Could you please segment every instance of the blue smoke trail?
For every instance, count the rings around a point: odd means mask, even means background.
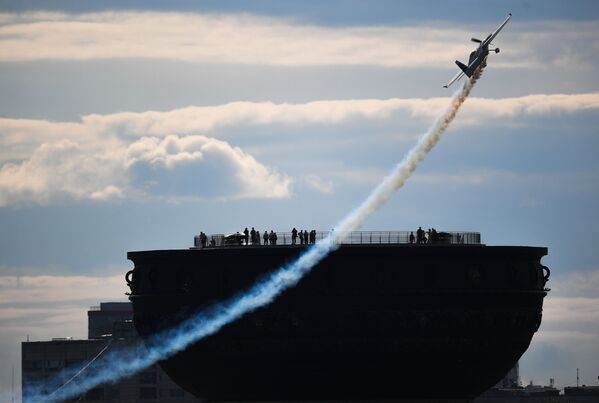
[[[361,227],[367,218],[375,212],[402,186],[415,170],[418,165],[439,140],[441,135],[447,128],[468,96],[483,71],[479,70],[453,96],[449,107],[435,122],[393,170],[372,192],[365,201],[337,225],[334,231],[304,252],[297,260],[273,273],[264,280],[256,284],[246,292],[196,315],[186,320],[176,327],[161,332],[152,337],[146,348],[141,342],[124,350],[114,351],[104,356],[100,363],[91,370],[69,380],[52,393],[47,394],[48,384],[36,385],[26,391],[25,401],[57,402],[80,394],[103,383],[112,382],[148,367],[158,361],[170,357],[193,343],[217,332],[225,325],[258,308],[270,303],[285,290],[293,286],[318,263],[339,246],[346,234]],[[62,384],[54,380],[54,384]]]

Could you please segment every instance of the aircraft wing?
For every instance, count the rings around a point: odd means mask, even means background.
[[[503,28],[508,22],[511,19],[512,15],[510,12],[505,20],[489,37],[483,42],[481,46],[487,45],[491,43],[492,41]]]
[[[453,77],[445,86],[444,84],[444,88],[448,88],[450,86],[456,81],[460,79],[465,73],[462,71],[461,71]]]

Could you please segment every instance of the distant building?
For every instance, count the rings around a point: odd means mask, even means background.
[[[515,388],[520,386],[519,369],[519,363],[517,362],[513,368],[504,376],[504,378],[495,385],[494,388]]]
[[[592,398],[597,400],[594,401],[599,401],[599,386],[588,386],[584,385],[580,386],[564,387],[564,395],[572,397],[573,396],[587,397]]]
[[[132,306],[130,302],[103,302],[99,306],[91,307],[88,313],[88,339],[92,339],[101,338],[103,335],[112,334],[115,323],[133,319],[132,318]]]
[[[132,314],[130,303],[103,303],[98,307],[93,307],[88,313],[89,340],[74,340],[70,338],[55,338],[49,341],[22,342],[22,390],[26,391],[29,386],[40,381],[52,382],[50,380],[66,368],[82,368],[102,352],[122,348],[137,341],[138,337],[131,320]],[[196,403],[200,401],[179,387],[156,365],[152,366],[127,378],[120,379],[117,383],[101,385],[88,391],[81,396],[77,396],[66,402],[90,402],[99,403],[103,402],[134,403],[143,402],[154,403]],[[64,379],[58,380],[53,384],[48,384],[47,394],[59,388],[72,374]],[[24,395],[23,402],[29,403]]]

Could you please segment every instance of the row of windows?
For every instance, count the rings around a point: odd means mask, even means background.
[[[23,369],[26,370],[56,369],[67,368],[75,368],[83,366],[89,359],[40,359],[36,360],[26,359],[23,362]]]
[[[99,387],[93,388],[86,392],[83,397],[75,398],[75,401],[118,401],[121,397],[121,390],[116,387],[112,386],[107,388]],[[184,390],[171,388],[167,390],[159,390],[155,387],[139,387],[137,395],[140,400],[155,400],[167,396],[171,398],[184,398],[186,394]],[[49,389],[48,391],[44,391],[44,393],[50,393]]]

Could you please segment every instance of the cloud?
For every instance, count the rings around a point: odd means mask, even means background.
[[[289,196],[291,179],[268,168],[240,149],[220,140],[203,136],[180,136],[171,135],[163,138],[143,137],[129,143],[113,139],[103,144],[99,141],[92,146],[65,139],[42,143],[26,158],[18,162],[6,162],[0,168],[0,206],[28,202],[44,204],[67,199],[82,200],[103,200],[127,197],[206,198],[276,198]]]
[[[10,204],[20,200],[34,200],[39,203],[44,204],[54,199],[66,196],[76,199],[95,198],[110,191],[117,194],[122,193],[121,188],[125,183],[125,178],[121,175],[116,175],[119,170],[119,155],[112,153],[107,149],[86,148],[81,145],[70,140],[65,139],[49,143],[42,143],[32,154],[29,158],[19,163],[5,163],[0,169],[0,206]]]
[[[85,315],[86,309],[103,301],[122,301],[126,299],[125,293],[127,289],[123,275],[118,275],[107,277],[77,276],[59,276],[44,275],[40,276],[0,276],[0,325],[1,333],[31,334],[35,337],[56,337],[73,336],[84,337],[86,334],[64,334],[75,329],[85,329]]]
[[[335,124],[353,117],[371,119],[388,117],[393,111],[401,109],[419,109],[423,103],[441,103],[449,99],[443,98],[438,100],[398,99],[378,100],[374,99],[318,101],[296,104],[264,102],[233,102],[216,106],[192,106],[163,112],[157,111],[116,113],[107,115],[88,114],[82,118],[83,124],[99,131],[116,132],[136,136],[149,133],[160,134],[215,130],[221,127],[242,124],[284,124],[297,125],[313,123]]]
[[[599,270],[585,272],[575,272],[551,277],[548,284],[552,289],[545,298],[543,310],[543,318],[541,327],[533,339],[531,346],[520,362],[523,379],[531,379],[533,375],[537,381],[541,379],[556,378],[559,385],[572,385],[575,378],[570,375],[575,374],[576,368],[581,368],[582,372],[588,374],[595,374],[599,368],[599,352],[596,341],[599,337],[599,297],[596,291],[599,284]]]
[[[436,97],[434,98],[409,98],[330,100],[315,101],[297,104],[264,102],[234,102],[216,106],[192,106],[164,112],[151,111],[138,113],[130,112],[105,115],[88,115],[83,117],[83,123],[98,130],[113,131],[135,135],[150,133],[155,135],[196,131],[209,131],[223,127],[244,124],[262,125],[271,124],[304,125],[313,123],[328,124],[336,124],[353,119],[385,119],[400,111],[407,112],[413,118],[432,120],[441,113],[449,101],[449,97]],[[536,116],[559,113],[570,113],[599,109],[599,92],[578,94],[538,94],[519,97],[501,98],[488,98],[472,97],[464,104],[465,112],[460,115],[459,121],[475,124],[488,123],[489,119],[514,119],[524,116]]]
[[[123,137],[162,136],[173,134],[185,135],[194,132],[203,133],[237,125],[256,125],[279,124],[293,125],[322,124],[336,124],[353,119],[386,119],[398,112],[407,112],[411,117],[426,120],[435,118],[446,106],[450,98],[446,97],[426,98],[355,99],[345,100],[323,100],[304,103],[234,102],[213,106],[192,106],[166,111],[124,112],[103,115],[93,114],[83,116],[81,122],[51,122],[39,120],[15,119],[0,119],[0,143],[4,148],[0,153],[0,159],[19,158],[19,151],[27,152],[28,147],[44,141],[66,138],[92,145],[102,135],[102,143],[109,134]],[[599,109],[599,92],[578,94],[540,94],[507,98],[469,98],[464,107],[467,111],[461,115],[459,120],[475,124],[487,123],[489,119],[514,119],[524,116],[535,116],[559,113],[569,113]],[[7,149],[11,150],[11,155],[7,155]]]
[[[0,368],[0,401],[9,401],[10,392],[10,362],[15,364],[17,394],[20,376],[19,368],[21,347],[19,343],[26,340],[37,341],[44,341],[52,338],[69,336],[81,339],[87,338],[87,310],[101,302],[116,301],[126,301],[125,293],[128,289],[125,284],[124,276],[120,275],[102,277],[86,276],[53,276],[49,275],[31,276],[20,276],[0,275],[0,357],[6,365]],[[1,400],[3,391],[8,400]],[[14,268],[15,273],[20,269]]]
[[[118,58],[172,59],[208,63],[231,63],[297,66],[310,65],[379,65],[397,67],[451,67],[451,60],[468,55],[472,48],[469,37],[488,34],[495,26],[462,26],[455,28],[440,22],[405,26],[328,27],[298,24],[287,19],[264,17],[246,14],[215,14],[135,11],[76,14],[31,12],[18,14],[10,13],[0,14],[0,61],[15,61],[49,59],[73,59],[80,60]],[[502,53],[495,63],[497,67],[523,67],[544,68],[551,65],[573,68],[593,66],[592,58],[597,52],[598,32],[596,24],[585,22],[558,21],[523,25],[513,21],[502,34],[499,42],[509,44],[509,51]],[[588,43],[581,51],[576,43]]]
[[[303,182],[309,187],[321,193],[329,194],[333,193],[333,185],[332,181],[324,179],[316,175],[308,175],[303,178]]]
[[[126,169],[131,175],[135,188],[160,194],[172,194],[182,196],[202,196],[221,197],[229,195],[240,198],[246,197],[251,198],[276,198],[289,196],[290,178],[270,170],[239,148],[233,147],[223,141],[203,136],[193,136],[179,137],[171,134],[164,139],[145,137],[129,145],[126,153],[125,164]]]
[[[295,104],[264,102],[235,102],[214,106],[194,106],[168,111],[126,112],[103,115],[96,114],[84,116],[80,122],[55,122],[27,119],[0,119],[0,206],[23,202],[48,203],[63,199],[90,200],[110,200],[133,197],[200,198],[276,198],[291,196],[291,178],[266,166],[245,151],[222,139],[200,135],[188,135],[194,132],[208,133],[222,137],[230,136],[235,126],[282,125],[307,128],[311,124],[336,125],[364,120],[396,119],[399,112],[426,123],[432,120],[448,102],[448,98],[393,98],[389,99],[326,100]],[[599,93],[532,95],[513,98],[471,98],[465,105],[466,110],[456,123],[473,125],[490,124],[523,123],[523,117],[572,113],[599,109]],[[311,177],[304,180],[306,184],[317,191],[330,192],[332,184]],[[454,181],[481,183],[484,178],[477,176],[448,178]],[[285,143],[293,138],[278,138]],[[400,132],[394,139],[403,137]]]
[[[15,309],[14,307],[19,305],[24,306],[25,311],[33,308],[37,309],[42,308],[51,303],[62,303],[101,298],[124,298],[124,294],[127,290],[123,275],[118,275],[107,277],[79,276],[61,276],[41,275],[39,276],[0,276],[0,304],[1,312],[14,316],[14,311],[9,312],[5,309]],[[5,318],[1,313],[0,318]]]
[[[591,323],[599,323],[599,297],[571,297],[567,298],[563,297],[552,297],[547,300],[544,319],[552,323],[557,322],[561,324],[575,322],[579,323],[585,321]]]
[[[597,291],[599,288],[599,270],[584,272],[574,272],[567,275],[557,276],[554,280],[556,285],[552,285],[552,290],[551,294],[561,297],[592,297],[599,298]]]

